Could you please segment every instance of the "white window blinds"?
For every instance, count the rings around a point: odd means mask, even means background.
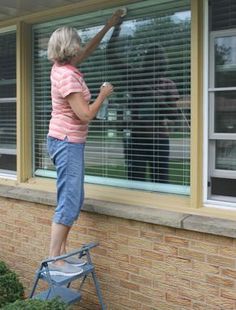
[[[128,14],[120,28],[111,29],[95,52],[80,68],[91,91],[94,100],[103,81],[108,81],[114,84],[115,90],[114,94],[109,98],[109,104],[107,120],[94,120],[90,125],[85,155],[86,167],[86,181],[95,183],[158,191],[188,194],[189,186],[189,176],[190,101],[190,1],[163,1],[159,4],[155,1],[143,1],[128,6]],[[105,20],[112,14],[110,10],[79,16],[50,23],[41,24],[34,27],[34,105],[35,151],[35,171],[37,175],[55,176],[54,168],[47,156],[45,145],[49,119],[51,110],[49,77],[50,71],[50,65],[46,57],[47,42],[53,30],[64,24],[72,26],[77,28],[83,42],[88,41],[100,29]]]
[[[15,174],[16,168],[16,36],[15,32],[10,32],[0,33],[0,102],[0,175],[4,174],[10,175]]]

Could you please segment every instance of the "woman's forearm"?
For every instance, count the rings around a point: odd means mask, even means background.
[[[90,56],[100,43],[103,38],[105,35],[111,28],[119,23],[120,23],[122,16],[124,16],[124,12],[122,9],[118,9],[107,22],[103,28],[89,41],[83,49],[79,57],[78,62],[80,63]]]
[[[88,122],[92,120],[94,118],[103,102],[113,91],[113,87],[110,83],[106,83],[106,85],[103,84],[97,97],[94,101],[94,102],[88,105],[88,104],[84,98],[82,93],[72,93],[66,97],[73,111],[80,120],[84,122]]]
[[[100,93],[94,101],[94,102],[88,105],[88,104],[84,99],[82,94],[80,93],[73,93],[67,97],[69,103],[73,111],[79,119],[83,122],[87,123],[93,119],[97,113],[99,109],[106,97],[106,96]]]
[[[84,60],[90,56],[100,43],[103,38],[110,28],[107,24],[91,39],[83,49],[83,50],[81,54],[78,62],[80,63],[84,61]]]
[[[88,121],[91,121],[95,117],[103,102],[103,101],[107,98],[102,95],[100,93],[96,99],[95,99],[93,103],[88,106],[89,110]]]

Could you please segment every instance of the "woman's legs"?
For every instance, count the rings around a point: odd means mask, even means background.
[[[52,224],[51,231],[51,239],[49,252],[49,256],[52,257],[58,256],[62,254],[62,251],[64,251],[67,239],[68,234],[71,228],[70,226],[66,226],[62,224],[58,224],[53,222]],[[55,263],[60,265],[64,263],[63,261],[58,261]]]
[[[60,254],[62,255],[67,253],[66,248],[67,244],[67,240],[71,227],[69,227],[69,228],[66,235],[65,234],[64,239],[62,243],[61,248]]]
[[[84,190],[83,186],[84,180],[84,144],[74,143],[70,143],[66,139],[62,141],[54,138],[48,138],[48,147],[49,153],[56,167],[57,173],[57,204],[51,229],[51,239],[49,253],[50,257],[58,256],[66,253],[66,243],[69,232],[75,220],[78,218],[84,197]],[[57,264],[64,264],[64,261],[58,261]]]
[[[61,255],[61,249],[65,246],[67,239],[68,234],[71,228],[71,226],[67,226],[62,224],[60,224],[53,222],[51,228],[51,238],[49,254],[50,254],[50,258]],[[51,275],[61,275],[68,276],[75,275],[79,274],[83,272],[83,269],[78,266],[73,265],[63,260],[58,260],[48,264],[49,271]]]

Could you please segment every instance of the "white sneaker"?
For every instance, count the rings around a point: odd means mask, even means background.
[[[71,256],[64,259],[68,264],[75,266],[79,266],[78,267],[82,266],[86,264],[86,261],[82,259],[80,259],[76,257]]]
[[[54,263],[49,263],[48,266],[50,275],[55,275],[68,276],[72,276],[80,274],[83,272],[83,269],[79,267],[74,266],[66,262],[62,265],[57,265]]]

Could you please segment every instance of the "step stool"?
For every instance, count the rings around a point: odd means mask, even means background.
[[[39,268],[36,272],[35,278],[32,290],[28,298],[44,300],[50,300],[58,296],[63,301],[68,304],[72,304],[80,300],[82,296],[81,290],[85,281],[87,277],[91,274],[95,287],[99,302],[102,310],[107,310],[103,302],[100,288],[99,283],[96,276],[95,269],[94,265],[93,265],[89,251],[95,247],[99,244],[94,242],[87,244],[83,245],[81,248],[67,254],[48,259],[42,261]],[[80,258],[84,257],[86,264],[82,266],[83,272],[77,275],[69,276],[60,276],[50,275],[48,267],[48,263],[53,262],[64,259],[71,256],[76,256]],[[48,289],[42,292],[35,294],[39,280],[46,281],[48,284]],[[78,290],[71,289],[70,286],[71,282],[80,278],[82,279]]]

